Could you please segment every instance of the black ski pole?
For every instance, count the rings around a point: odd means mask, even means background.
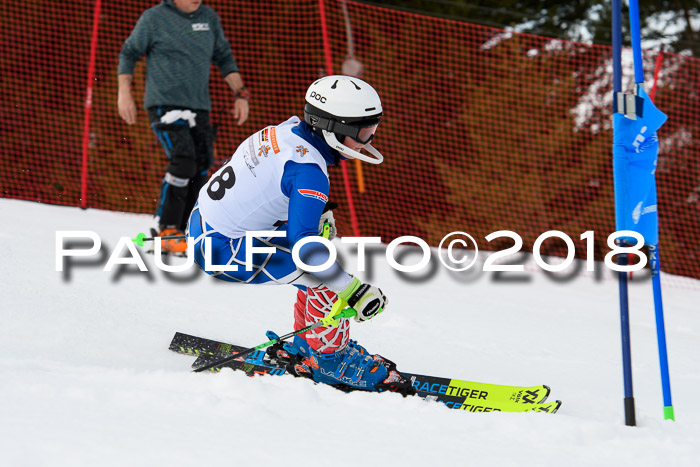
[[[259,345],[226,357],[194,369],[193,372],[200,372],[224,365],[239,358],[287,339],[321,326],[332,326],[337,323],[339,318],[349,318],[357,315],[357,311],[349,307],[334,316],[333,312],[328,316],[317,322],[300,330],[291,332],[276,339],[273,339]],[[342,303],[341,299],[337,303]]]
[[[144,233],[139,233],[135,238],[130,239],[140,247],[144,247],[143,242],[148,241],[153,241],[157,238],[161,238],[163,240],[186,239],[188,237],[185,235],[174,235],[158,237],[146,237]]]

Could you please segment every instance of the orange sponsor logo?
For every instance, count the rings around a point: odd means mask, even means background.
[[[278,143],[276,137],[276,128],[271,128],[270,131],[270,138],[273,150],[275,154],[278,154],[280,151]]]

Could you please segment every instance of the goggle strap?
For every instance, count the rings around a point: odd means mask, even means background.
[[[348,157],[358,159],[373,164],[379,164],[383,162],[383,155],[375,148],[369,144],[365,145],[364,148],[366,150],[375,157],[370,157],[352,149],[339,142],[334,133],[323,130],[323,134],[326,141],[332,148],[337,150]]]

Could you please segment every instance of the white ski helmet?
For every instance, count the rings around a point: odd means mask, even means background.
[[[355,158],[377,165],[383,161],[383,156],[378,150],[369,144],[372,140],[377,126],[381,120],[382,108],[380,97],[372,86],[358,78],[340,75],[325,76],[311,84],[306,93],[305,100],[304,119],[318,134],[322,135],[329,146],[348,157]],[[364,148],[375,157],[369,157],[342,144],[346,135],[361,143],[365,144]]]

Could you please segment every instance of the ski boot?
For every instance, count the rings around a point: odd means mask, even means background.
[[[397,371],[396,364],[378,355],[372,355],[355,340],[351,340],[346,347],[335,353],[326,354],[317,352],[310,347],[306,340],[296,335],[292,343],[285,344],[280,348],[273,350],[280,360],[287,360],[286,368],[292,375],[310,378],[317,382],[328,384],[344,391],[360,390],[381,392],[386,391],[397,392],[405,396],[416,394],[410,382]]]
[[[151,229],[152,237],[158,237],[181,236],[184,238],[166,239],[161,240],[161,253],[164,255],[169,255],[181,257],[186,257],[187,251],[187,243],[184,237],[184,233],[176,228],[172,228],[161,227],[160,232],[154,235],[156,229]]]
[[[410,380],[404,377],[397,369],[397,365],[392,361],[385,358],[378,354],[372,355],[362,346],[358,344],[356,340],[350,340],[350,344],[355,346],[363,355],[369,355],[373,360],[382,364],[386,369],[388,374],[384,381],[374,386],[376,391],[385,391],[396,392],[403,395],[405,397],[409,395],[415,395],[416,391],[413,387]]]
[[[279,342],[267,348],[266,352],[263,358],[263,362],[269,365],[283,367],[290,374],[297,377],[306,377],[312,379],[312,370],[303,362],[303,357],[299,355],[299,351],[292,343]],[[267,331],[266,335],[269,340],[273,340],[280,339],[278,335],[272,331]],[[296,336],[294,340],[299,339],[305,342],[303,339]]]

